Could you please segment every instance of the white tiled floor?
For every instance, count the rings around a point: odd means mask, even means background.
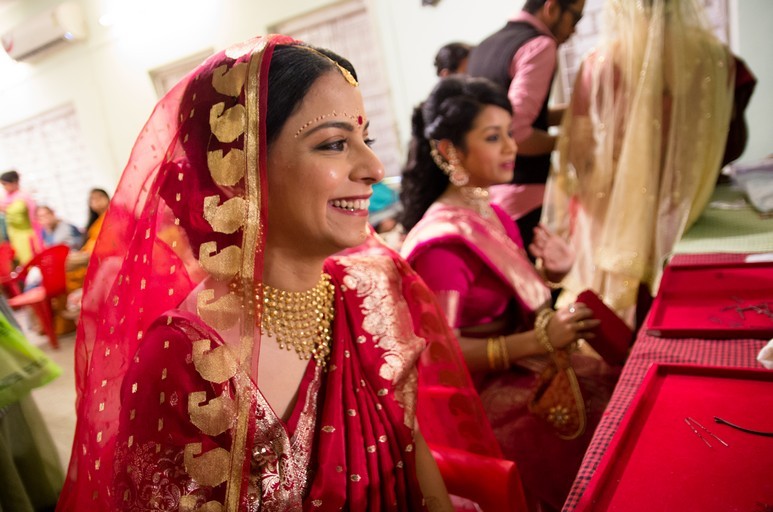
[[[75,333],[59,336],[59,349],[54,349],[49,345],[48,338],[29,331],[26,326],[30,324],[25,313],[21,311],[16,316],[29,341],[41,349],[62,368],[62,375],[50,383],[34,390],[32,394],[37,405],[48,427],[50,433],[56,445],[60,459],[65,470],[69,461],[71,445],[75,430],[76,418],[75,408],[74,357]]]

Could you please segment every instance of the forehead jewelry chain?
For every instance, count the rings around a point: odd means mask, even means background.
[[[330,352],[331,336],[331,326],[334,316],[334,296],[335,286],[330,282],[331,276],[323,272],[315,288],[301,292],[289,292],[277,289],[265,284],[257,284],[255,290],[255,298],[262,303],[261,330],[263,334],[274,336],[281,349],[294,350],[301,359],[314,358],[318,365],[324,365]]]

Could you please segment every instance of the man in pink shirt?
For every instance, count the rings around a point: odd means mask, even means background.
[[[510,19],[504,27],[487,38],[472,50],[468,64],[468,74],[488,78],[506,88],[513,107],[513,136],[518,145],[513,183],[491,188],[492,197],[517,221],[526,248],[531,243],[534,228],[539,222],[545,185],[550,168],[550,156],[555,144],[556,137],[548,133],[549,126],[560,124],[563,108],[548,109],[549,95],[556,68],[558,46],[568,40],[582,16],[585,0],[527,0],[520,12]]]

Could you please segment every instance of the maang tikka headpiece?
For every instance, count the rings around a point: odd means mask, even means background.
[[[436,140],[430,140],[431,151],[430,152],[432,158],[435,163],[448,177],[450,182],[457,187],[462,187],[469,182],[469,175],[461,167],[457,167],[458,159],[456,155],[456,152],[453,146],[449,147],[449,161],[445,160],[438,150]]]
[[[354,87],[358,87],[358,81],[352,74],[349,70],[344,67],[335,60],[321,52],[309,46],[301,46],[304,48],[312,52],[321,56],[335,65],[340,72],[348,83]]]

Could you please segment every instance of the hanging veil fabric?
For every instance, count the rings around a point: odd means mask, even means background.
[[[188,396],[155,396],[153,402],[182,407],[200,427],[202,442],[185,444],[179,453],[168,452],[165,456],[186,458],[185,468],[194,479],[214,488],[227,481],[227,489],[215,502],[241,503],[248,484],[247,471],[254,427],[248,421],[255,406],[251,391],[256,381],[259,334],[255,328],[255,308],[245,307],[252,302],[252,286],[243,286],[241,295],[228,288],[231,281],[251,283],[260,280],[266,203],[260,189],[265,179],[265,122],[257,113],[265,111],[267,71],[274,45],[290,38],[255,39],[211,57],[180,82],[159,102],[136,142],[109,209],[87,275],[76,345],[76,374],[78,422],[67,481],[59,510],[117,510],[123,500],[133,504],[135,495],[117,496],[116,475],[143,457],[171,449],[167,439],[161,405],[155,411],[153,436],[144,417],[153,408],[127,410],[121,398],[142,392],[142,388],[171,378],[177,368],[158,367],[158,374],[134,375],[131,364],[143,357],[170,357],[166,354],[148,352],[149,339],[161,335],[171,339],[161,341],[161,349],[182,349],[173,335],[195,324],[192,364],[204,380],[223,393],[204,407],[211,391],[203,389],[198,403]],[[174,477],[159,469],[145,468],[163,476],[158,499],[170,500]],[[181,500],[181,509],[196,510],[197,500]],[[180,325],[178,331],[158,327]],[[194,323],[180,322],[187,315]]]
[[[611,0],[606,4],[604,32],[599,46],[585,60],[577,76],[573,95],[558,142],[559,160],[550,177],[544,205],[543,223],[571,239],[578,255],[574,267],[563,283],[566,292],[559,303],[570,302],[584,289],[593,288],[613,308],[630,319],[640,283],[647,285],[653,293],[657,290],[664,258],[706,205],[715,184],[725,144],[731,106],[733,78],[732,58],[726,47],[712,35],[695,0]]]

